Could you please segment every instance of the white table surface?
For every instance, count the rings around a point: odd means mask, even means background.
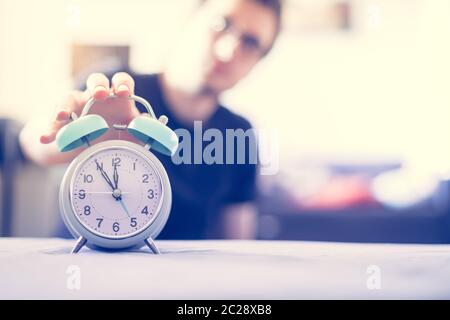
[[[0,299],[208,299],[342,299],[417,298],[421,299],[450,298],[450,245],[407,245],[256,241],[157,241],[163,255],[152,255],[144,248],[139,251],[112,253],[98,252],[85,248],[76,255],[68,254],[75,241],[58,239],[2,238],[0,242]],[[366,269],[372,265],[379,266],[381,289],[369,289],[366,284],[370,275]],[[67,273],[69,266],[76,266],[80,276],[80,289],[69,289],[67,285],[69,277],[73,275]]]

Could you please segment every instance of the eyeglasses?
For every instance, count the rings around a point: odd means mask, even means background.
[[[247,56],[262,56],[267,53],[268,49],[263,48],[261,44],[259,39],[253,35],[240,31],[234,26],[231,19],[223,16],[218,16],[213,19],[210,25],[212,31],[218,34],[223,34],[227,33],[236,35],[236,38],[239,39],[239,43],[243,54]]]

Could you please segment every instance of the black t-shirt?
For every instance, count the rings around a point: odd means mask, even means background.
[[[194,239],[219,238],[223,236],[219,230],[223,230],[220,225],[222,209],[227,205],[250,201],[254,200],[256,195],[256,179],[257,165],[249,163],[248,158],[245,164],[236,164],[236,152],[234,152],[234,164],[204,164],[194,164],[194,155],[192,147],[191,158],[191,164],[175,164],[171,157],[154,152],[154,153],[162,163],[168,174],[172,189],[173,196],[171,213],[168,221],[158,239]],[[158,75],[142,75],[132,74],[135,84],[135,94],[144,98],[151,104],[157,117],[165,114],[169,119],[168,125],[172,130],[185,129],[189,131],[193,140],[193,124],[188,126],[180,123],[171,112],[164,99]],[[202,121],[202,131],[212,128],[219,129],[225,139],[226,129],[239,129],[246,130],[251,128],[250,123],[242,117],[232,112],[220,104],[208,121]],[[137,102],[138,109],[143,112],[144,108]],[[223,159],[226,159],[226,148],[223,148]],[[211,142],[203,142],[204,147]]]

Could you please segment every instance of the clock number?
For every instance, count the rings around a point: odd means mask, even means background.
[[[149,199],[153,199],[155,195],[154,192],[154,190],[153,189],[149,189],[148,191],[148,195],[147,196]]]
[[[130,226],[132,227],[136,227],[137,225],[137,223],[136,218],[131,218]]]
[[[84,199],[86,198],[86,191],[84,189],[80,189],[82,190],[79,190],[78,195],[79,199],[83,200]]]
[[[85,173],[84,178],[84,183],[92,183],[93,181],[93,176],[90,174],[86,175]]]
[[[148,209],[148,207],[146,206],[142,209],[141,213],[147,215],[149,214]]]
[[[143,174],[143,178],[142,183],[149,183],[149,175],[147,174]]]
[[[84,213],[85,215],[89,215],[91,214],[91,210],[90,205],[89,207],[88,205],[84,207]]]
[[[136,171],[136,162],[134,162],[133,165],[133,171]]]
[[[113,168],[115,166],[120,166],[121,158],[117,157],[113,158],[112,159],[112,164]]]
[[[100,162],[96,161],[97,167],[96,169],[101,171],[102,169],[103,171],[103,162],[99,163]]]
[[[99,218],[95,219],[98,221],[98,228],[100,228],[103,221],[103,218]]]
[[[118,232],[120,230],[120,226],[118,222],[116,222],[112,225],[114,226],[112,227],[114,232]]]

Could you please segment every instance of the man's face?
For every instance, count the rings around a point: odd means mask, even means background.
[[[187,31],[186,36],[182,44],[178,49],[177,60],[177,65],[184,69],[182,73],[191,84],[199,88],[205,88],[218,94],[232,87],[248,73],[270,48],[276,36],[276,18],[274,13],[268,8],[251,0],[209,0],[201,9]],[[190,75],[188,80],[186,75]]]

